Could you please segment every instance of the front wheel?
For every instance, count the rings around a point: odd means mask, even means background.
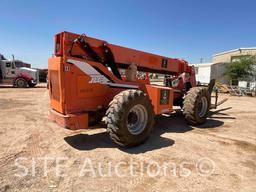
[[[17,80],[16,78],[15,85],[16,87],[21,88],[26,88],[28,85],[27,81],[23,78],[18,78]]]
[[[154,114],[151,103],[147,95],[143,92],[139,90],[128,90],[120,92],[118,95],[116,95],[110,104],[106,114],[107,130],[109,134],[111,139],[116,143],[122,146],[126,147],[130,147],[138,145],[144,142],[149,136],[153,128],[154,122]]]
[[[210,106],[210,95],[207,88],[199,87],[194,87],[190,89],[184,99],[183,106],[183,113],[187,122],[190,124],[195,125],[201,124],[205,123],[206,119],[207,118]]]

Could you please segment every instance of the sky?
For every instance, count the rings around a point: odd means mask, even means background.
[[[59,32],[64,31],[68,31],[80,34],[84,33],[89,36],[105,40],[110,43],[124,46],[173,58],[182,58],[191,63],[199,63],[202,57],[204,62],[211,62],[212,55],[220,52],[243,47],[256,47],[256,0],[89,0],[68,1],[62,0],[0,0],[0,53],[9,59],[13,53],[16,58],[32,64],[33,67],[40,68],[47,68],[48,59],[53,54],[54,40],[54,35]]]

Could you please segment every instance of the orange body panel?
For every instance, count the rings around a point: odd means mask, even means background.
[[[162,114],[164,113],[168,113],[173,111],[173,89],[171,88],[158,86],[150,85],[146,85],[147,94],[148,94],[150,99],[156,115]],[[166,100],[165,101],[164,103],[161,103],[161,98]],[[161,91],[164,91],[164,95],[161,96]],[[162,98],[163,97],[165,98]]]
[[[64,82],[63,75],[64,77],[63,71],[62,58],[60,57],[52,57],[54,58],[49,58],[48,63],[48,70],[49,88],[50,102],[51,108],[52,108],[61,113],[63,113],[65,112],[64,105],[64,98],[65,100],[63,89],[62,89],[64,86]]]
[[[65,60],[61,57],[55,57],[49,59],[49,71],[48,75],[49,83],[50,105],[51,106],[50,115],[50,119],[56,122],[62,126],[72,129],[81,129],[88,128],[89,122],[89,117],[88,112],[100,110],[106,108],[115,95],[124,90],[119,88],[111,88],[107,85],[99,83],[89,83],[93,79],[78,68],[78,67],[67,62],[68,59],[74,59],[74,58],[69,57]],[[96,66],[102,70],[106,74],[113,76],[107,69],[95,62],[91,61],[85,62],[91,66]],[[114,77],[111,78],[117,82],[121,83],[123,82]],[[126,84],[136,85],[139,83],[133,82],[134,83],[128,82]],[[75,61],[79,61],[84,62],[84,60],[76,58]]]
[[[84,129],[88,128],[89,123],[88,114],[89,113],[74,114],[62,115],[64,114],[59,113],[54,110],[51,109],[49,112],[49,119],[56,122],[57,123],[62,126],[69,129],[74,130],[80,129]]]

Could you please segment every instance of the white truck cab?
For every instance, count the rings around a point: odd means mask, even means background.
[[[32,87],[36,86],[39,80],[39,74],[38,70],[25,67],[26,65],[21,61],[13,59],[14,60],[7,60],[2,56],[0,54],[0,83],[3,84],[10,84],[14,86],[19,88]]]

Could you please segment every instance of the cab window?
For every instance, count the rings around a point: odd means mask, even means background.
[[[16,60],[15,65],[15,66],[19,68],[22,67],[23,67],[23,63],[21,62],[17,62]]]
[[[7,62],[9,63],[6,63],[6,67],[9,68],[11,67],[11,63]]]

